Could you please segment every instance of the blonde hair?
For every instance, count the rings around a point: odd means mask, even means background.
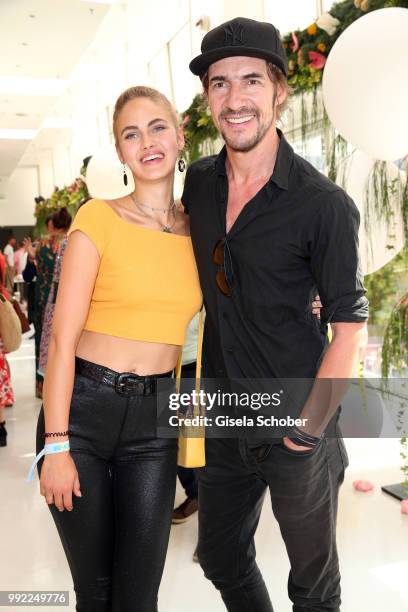
[[[167,97],[156,89],[146,86],[134,86],[125,90],[116,101],[113,116],[113,131],[116,143],[117,139],[116,127],[119,115],[124,106],[131,100],[139,98],[146,98],[151,100],[156,103],[160,104],[170,115],[175,128],[178,129],[180,123],[180,119],[177,112]]]

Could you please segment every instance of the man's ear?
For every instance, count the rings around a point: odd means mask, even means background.
[[[282,85],[278,83],[277,88],[277,105],[279,105],[279,106],[284,103],[287,97],[287,91]]]

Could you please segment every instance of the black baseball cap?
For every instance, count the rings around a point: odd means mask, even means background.
[[[211,64],[221,59],[232,56],[246,56],[264,59],[276,65],[287,76],[288,71],[287,62],[287,56],[281,40],[279,32],[272,24],[241,17],[234,19],[224,23],[208,32],[203,38],[201,46],[201,54],[192,60],[189,65],[190,70],[197,76],[203,76]]]

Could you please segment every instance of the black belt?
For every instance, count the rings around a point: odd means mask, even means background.
[[[75,372],[106,385],[113,387],[118,394],[126,396],[137,395],[147,396],[156,393],[156,378],[171,377],[174,371],[154,375],[142,376],[130,372],[119,373],[104,366],[87,361],[75,356]]]

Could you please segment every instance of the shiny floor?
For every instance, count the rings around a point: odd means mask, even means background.
[[[398,440],[379,440],[346,440],[350,463],[341,492],[338,522],[338,542],[343,580],[343,599],[342,612],[406,612],[408,608],[408,516],[400,513],[399,502],[381,492],[380,485],[400,482]],[[14,407],[7,410],[8,446],[0,450],[0,590],[70,590],[70,605],[66,607],[38,606],[40,610],[75,610],[75,600],[71,579],[59,539],[45,502],[39,494],[38,479],[28,484],[25,478],[33,457],[35,424],[40,404],[34,397],[34,366],[32,341],[25,340],[20,350],[9,356],[16,399]],[[204,578],[198,564],[192,562],[192,554],[196,543],[197,519],[195,515],[188,523],[173,526],[160,596],[160,612],[220,612],[225,609],[216,591]],[[291,612],[286,590],[289,565],[279,530],[266,500],[256,538],[258,561],[270,590],[275,612]],[[369,494],[357,493],[351,486],[356,478],[368,479],[375,483],[375,490]],[[183,492],[178,488],[176,502],[183,501]],[[5,606],[5,610],[17,609]]]

